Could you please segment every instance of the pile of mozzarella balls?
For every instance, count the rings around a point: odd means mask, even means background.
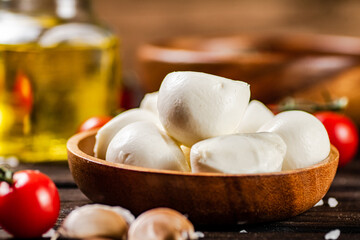
[[[307,167],[325,159],[330,154],[330,143],[328,135],[322,123],[314,116],[303,111],[287,111],[275,115],[263,104],[256,100],[250,101],[250,86],[246,83],[204,73],[187,71],[169,73],[164,79],[158,92],[146,94],[139,108],[128,110],[115,117],[97,132],[94,152],[96,157],[112,162],[149,168],[190,172],[243,173],[254,173],[275,172]]]

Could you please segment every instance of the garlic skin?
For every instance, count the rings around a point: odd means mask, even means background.
[[[133,215],[127,210],[120,207],[112,207],[104,205],[98,204],[92,204],[80,207],[74,210],[66,217],[58,231],[61,236],[68,238],[80,238],[103,237],[119,239],[126,239],[128,229],[130,225],[135,219]]]
[[[173,72],[168,74],[164,79],[159,89],[158,104],[159,117],[164,127],[169,134],[182,144],[189,147],[201,140],[216,136],[234,133],[239,125],[249,101],[250,95],[250,87],[247,83],[233,80],[209,74],[198,72],[184,71],[186,72]]]
[[[139,121],[144,121],[144,120],[153,122],[160,126],[161,124],[157,116],[151,112],[143,109],[135,108],[136,109],[131,109],[121,113],[112,119],[102,127],[98,131],[95,137],[96,139],[94,150],[94,156],[98,158],[105,159],[107,149],[110,142],[117,132],[127,125],[134,122]]]
[[[246,109],[245,113],[237,131],[239,133],[254,133],[263,125],[274,117],[274,115],[271,110],[266,107],[263,103],[257,100],[252,100]]]
[[[137,121],[139,122],[132,123],[126,126],[118,132],[110,142],[106,155],[106,160],[112,162],[149,168],[156,169],[173,170],[187,172],[191,171],[187,163],[184,155],[179,146],[163,131],[158,128],[154,123],[146,121]]]
[[[153,113],[158,116],[159,115],[157,107],[158,94],[158,90],[157,92],[147,93],[144,97],[140,103],[140,109],[144,109],[149,111]]]
[[[228,173],[234,174],[249,173],[255,173],[276,172],[281,171],[283,161],[286,151],[286,145],[279,135],[272,133],[251,133],[249,134],[236,134],[216,137],[204,140],[192,146],[190,156],[192,172],[205,172]]]
[[[313,115],[303,111],[293,110],[295,111],[287,111],[279,113],[275,117],[260,128],[257,132],[271,132],[279,134],[286,144],[287,148],[282,170],[289,170],[307,167],[320,162],[328,156],[330,152],[330,141],[326,130],[323,124]]]
[[[128,234],[128,240],[167,240],[171,239],[175,240],[179,240],[198,239],[197,234],[194,233],[194,227],[190,221],[186,217],[180,213],[174,210],[167,208],[156,208],[145,212],[139,216],[137,218],[130,227]]]

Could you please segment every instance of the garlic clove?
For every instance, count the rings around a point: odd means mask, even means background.
[[[128,234],[128,240],[164,240],[173,239],[180,240],[197,239],[197,235],[194,231],[194,227],[192,223],[183,215],[177,211],[167,208],[156,208],[145,212],[139,216],[137,218],[130,227]]]
[[[287,149],[282,169],[286,170],[302,168],[318,163],[326,158],[330,152],[330,141],[326,130],[323,124],[313,115],[303,111],[295,110],[291,111],[287,111],[279,113],[275,117],[260,128],[257,132],[273,132],[279,134],[286,144],[287,145]]]
[[[241,81],[237,81],[209,74],[198,72],[184,71],[186,72],[173,72],[168,74],[164,79],[159,90],[158,103],[159,118],[167,132],[180,143],[189,147],[201,140],[216,136],[235,133],[238,126],[239,125],[249,101],[250,95],[250,85]]]
[[[243,173],[253,173],[274,172],[281,171],[283,161],[286,151],[286,145],[279,135],[272,133],[251,133],[247,134],[237,134],[221,136],[204,140],[199,142],[192,146],[190,156],[192,172],[209,172],[230,173],[234,174]]]
[[[136,166],[158,169],[172,170],[189,172],[190,168],[183,153],[180,148],[173,139],[169,137],[166,133],[158,128],[154,123],[146,121],[139,121],[128,125],[119,131],[110,142],[106,155],[106,160],[112,162]]]
[[[238,129],[237,132],[242,133],[254,133],[263,125],[267,122],[271,120],[274,116],[270,109],[269,109],[261,102],[256,100],[252,100],[246,109],[245,113]]]
[[[80,207],[74,210],[66,217],[58,231],[61,236],[68,238],[80,238],[103,237],[119,239],[126,239],[127,233],[129,226],[134,220],[134,216],[127,210],[120,207],[112,207],[104,205],[98,204],[92,204]]]
[[[98,130],[96,136],[96,140],[94,148],[94,156],[103,159],[105,159],[107,149],[110,142],[117,132],[127,125],[134,122],[140,121],[144,121],[144,120],[153,122],[159,126],[162,126],[157,116],[148,110],[135,108],[135,109],[128,110],[118,115],[111,120]]]
[[[149,111],[153,113],[158,116],[159,115],[157,107],[158,92],[154,92],[150,93],[146,93],[144,97],[140,103],[140,109],[144,109]]]

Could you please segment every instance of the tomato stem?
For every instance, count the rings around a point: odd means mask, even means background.
[[[7,168],[2,166],[0,166],[0,182],[3,181],[4,181],[11,185],[12,183],[13,185],[13,172]]]
[[[306,111],[312,113],[319,111],[343,111],[346,107],[348,104],[348,99],[345,97],[343,97],[335,99],[330,99],[330,97],[323,97],[327,100],[323,103],[319,103],[300,99],[288,98],[285,99],[274,108],[276,109],[272,109],[278,111],[294,110],[301,110]]]

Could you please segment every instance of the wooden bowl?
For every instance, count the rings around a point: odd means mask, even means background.
[[[167,207],[175,209],[188,216],[191,221],[196,224],[226,224],[249,223],[279,220],[295,216],[313,207],[327,192],[336,173],[339,155],[337,149],[332,146],[330,155],[320,163],[307,168],[273,173],[249,174],[187,173],[165,170],[158,170],[113,163],[93,157],[93,149],[96,131],[90,131],[77,134],[70,138],[67,144],[69,165],[74,179],[80,190],[92,201],[112,205],[118,205],[129,209],[133,214],[137,215],[149,209],[160,207]]]

